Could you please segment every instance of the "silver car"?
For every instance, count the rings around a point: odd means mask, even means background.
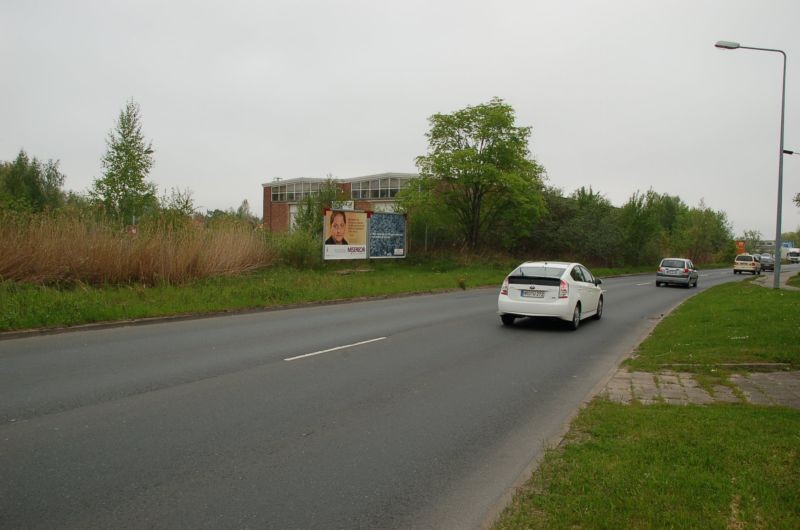
[[[679,285],[687,287],[697,287],[699,275],[697,270],[691,260],[684,258],[664,258],[661,261],[656,273],[656,288],[662,285]]]

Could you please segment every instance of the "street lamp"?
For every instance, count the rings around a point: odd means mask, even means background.
[[[780,131],[779,165],[778,176],[777,210],[776,231],[775,246],[777,254],[774,276],[774,282],[773,287],[780,290],[781,252],[781,245],[782,195],[783,178],[784,132],[785,87],[786,81],[786,54],[783,50],[741,46],[738,42],[722,41],[718,41],[714,46],[724,49],[745,49],[780,53],[783,57],[783,74]]]

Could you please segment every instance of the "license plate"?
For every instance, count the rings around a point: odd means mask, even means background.
[[[544,295],[545,291],[539,290],[524,290],[520,292],[522,297],[540,298],[544,298]]]
[[[667,273],[669,275],[678,275],[679,273],[679,271],[677,270],[668,270]]]

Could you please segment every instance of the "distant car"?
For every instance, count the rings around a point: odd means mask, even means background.
[[[603,312],[603,291],[600,287],[602,281],[594,276],[587,268],[578,263],[537,261],[539,262],[524,262],[512,271],[503,281],[498,298],[498,313],[504,325],[511,326],[518,317],[550,317],[569,322],[570,329],[576,330],[582,320],[589,317],[599,320]]]
[[[733,266],[733,270],[734,274],[738,273],[749,272],[754,275],[761,274],[761,263],[755,256],[748,254],[741,254],[736,256]]]
[[[774,259],[771,254],[764,254],[759,255],[762,271],[771,270],[769,271],[774,271],[775,264]]]
[[[673,284],[688,287],[696,287],[698,282],[699,276],[698,272],[691,260],[684,258],[663,258],[660,263],[656,275],[656,286]]]

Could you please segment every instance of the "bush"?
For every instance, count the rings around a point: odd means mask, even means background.
[[[270,244],[275,250],[279,260],[282,264],[298,268],[313,268],[322,265],[322,243],[321,238],[302,230],[296,230],[288,233],[277,233],[272,235],[270,239]]]

